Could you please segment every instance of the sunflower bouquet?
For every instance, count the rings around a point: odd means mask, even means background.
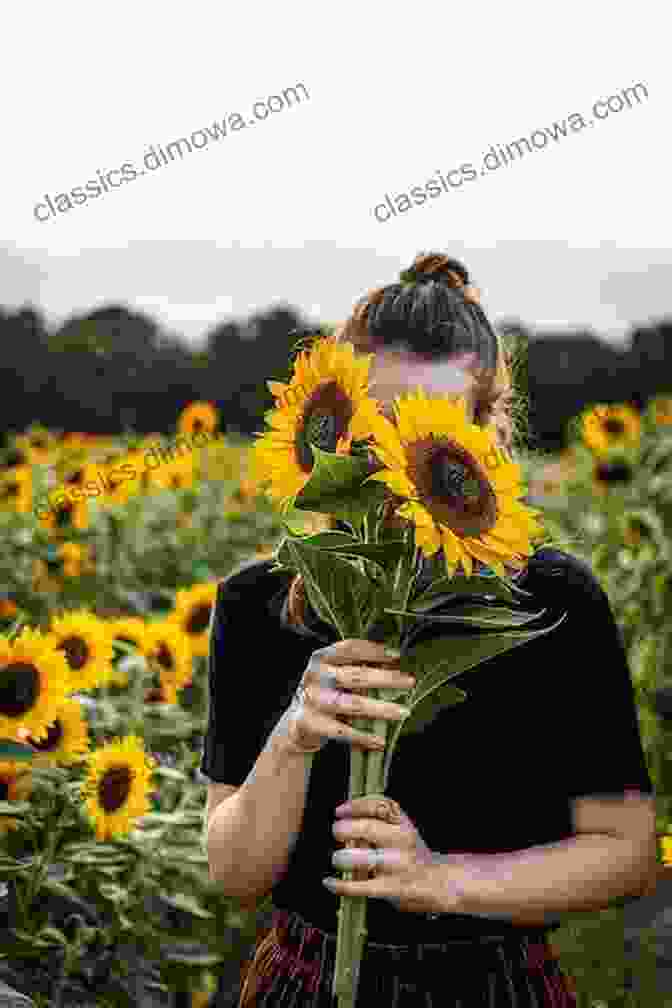
[[[334,627],[340,636],[372,639],[402,650],[402,671],[418,680],[416,688],[404,699],[412,712],[402,724],[361,719],[354,726],[387,738],[386,750],[379,753],[350,750],[349,798],[386,792],[391,761],[400,737],[424,729],[443,709],[464,701],[468,695],[450,682],[457,675],[555,628],[564,618],[542,628],[526,628],[544,614],[521,608],[528,595],[507,578],[505,566],[520,571],[542,531],[536,512],[522,503],[521,471],[497,445],[493,433],[469,422],[463,397],[427,396],[422,388],[395,400],[395,423],[385,417],[367,385],[372,355],[356,357],[354,348],[328,334],[297,355],[290,383],[267,382],[277,405],[264,416],[269,429],[258,436],[252,448],[252,463],[258,483],[286,515],[292,507],[325,514],[337,520],[340,527],[310,535],[298,535],[285,523],[287,534],[276,555],[276,569],[301,574],[308,601],[318,617]],[[366,898],[341,895],[333,992],[340,1008],[354,1005],[366,931]],[[413,630],[433,622],[460,629],[458,633],[412,646]],[[376,690],[377,699],[396,700],[399,691]],[[475,573],[474,561],[486,569]]]

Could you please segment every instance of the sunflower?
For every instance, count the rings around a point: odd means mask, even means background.
[[[190,641],[183,629],[169,617],[165,619],[155,621],[146,626],[145,654],[158,671],[163,701],[164,703],[177,704],[177,691],[192,681],[193,673],[192,654]]]
[[[29,735],[24,740],[36,750],[32,760],[32,766],[52,767],[60,764],[70,765],[80,760],[89,750],[90,743],[87,723],[80,702],[73,698],[66,698],[58,711],[54,721],[48,726],[46,738],[38,740]]]
[[[12,447],[0,464],[0,473],[22,466],[30,466],[30,461],[25,450],[14,447]]]
[[[25,514],[30,513],[32,506],[32,468],[28,465],[21,465],[3,470],[0,474],[0,509]]]
[[[65,653],[70,673],[70,692],[94,688],[110,681],[112,670],[113,648],[107,624],[85,609],[68,612],[52,618],[49,635],[55,647]]]
[[[540,512],[521,504],[521,468],[506,458],[494,441],[492,433],[468,422],[465,399],[431,398],[419,387],[416,392],[395,399],[396,426],[382,415],[376,420],[373,450],[385,467],[368,478],[386,485],[402,502],[395,514],[414,523],[416,544],[429,557],[443,547],[446,566],[452,577],[460,563],[468,577],[473,574],[472,558],[504,577],[504,562],[514,569],[522,569],[533,550],[529,541],[543,532],[535,517]]]
[[[249,446],[219,439],[211,442],[205,446],[205,450],[200,455],[199,461],[201,468],[201,475],[206,479],[233,483],[241,481],[246,475],[248,466]]]
[[[174,449],[167,448],[168,457],[161,466],[154,469],[152,476],[152,483],[160,489],[176,491],[192,487],[195,479],[195,471],[193,453],[180,454],[184,447],[180,446]],[[177,451],[178,455],[173,455],[172,451]]]
[[[106,506],[119,505],[124,507],[137,488],[139,475],[137,467],[137,461],[132,461],[130,456],[122,456],[103,466],[103,474],[105,489],[101,502]]]
[[[191,402],[181,413],[178,419],[177,427],[178,433],[190,435],[202,432],[209,435],[213,434],[219,425],[219,412],[210,402]]]
[[[0,738],[17,739],[27,731],[35,737],[43,737],[71,689],[69,670],[64,655],[54,648],[49,636],[25,626],[12,642],[0,636]]]
[[[353,440],[369,439],[379,408],[378,403],[368,395],[368,378],[372,355],[365,355],[357,359],[352,344],[339,344],[330,336],[319,339],[310,351],[303,351],[297,357],[292,378],[289,384],[269,380],[266,384],[276,400],[276,408],[266,413],[266,421],[271,429],[257,438],[250,451],[251,479],[260,484],[270,483],[267,490],[269,496],[279,501],[284,512],[309,480],[314,465],[311,445],[332,453],[349,454]]]
[[[58,439],[45,427],[39,424],[34,424],[22,434],[15,437],[16,447],[24,451],[30,464],[49,464],[55,461],[59,451]]]
[[[61,591],[63,587],[63,578],[76,578],[85,573],[89,573],[95,570],[94,553],[94,547],[66,542],[48,547],[46,554],[43,558],[35,558],[33,566],[33,591],[40,593],[53,593]]]
[[[217,582],[196,585],[189,589],[178,590],[175,597],[175,608],[167,619],[178,624],[189,639],[193,656],[207,656],[209,643],[209,630],[211,615],[217,592]]]
[[[94,435],[90,435],[83,432],[69,431],[63,431],[58,437],[62,452],[73,454],[84,451],[95,437]]]
[[[672,835],[668,835],[660,838],[659,842],[660,846],[663,863],[666,865],[672,865]]]
[[[636,444],[639,440],[641,432],[641,418],[635,409],[626,405],[597,405],[583,415],[581,423],[581,430],[584,442],[595,455],[602,456],[613,448]]]
[[[64,488],[69,487],[74,487],[83,489],[87,481],[91,476],[95,467],[88,463],[80,461],[74,461],[72,456],[67,455],[62,457],[57,468],[57,473],[63,484]]]
[[[672,398],[659,397],[654,400],[653,407],[653,420],[656,425],[668,425],[672,424]]]
[[[0,764],[0,801],[24,801],[29,798],[32,790],[32,774],[24,761],[14,760],[2,760]],[[17,819],[0,815],[0,838],[8,832],[17,828],[20,823]]]
[[[14,619],[18,612],[18,608],[14,600],[7,597],[0,598],[0,621],[6,622]]]
[[[38,519],[42,527],[58,535],[66,534],[73,529],[83,530],[89,527],[88,508],[86,499],[77,499],[60,488],[50,498],[50,509],[44,509],[46,513],[41,513]]]
[[[73,543],[66,542],[59,545],[58,549],[62,564],[63,575],[67,578],[75,578],[80,576],[84,573],[89,573],[93,571],[92,551],[91,547]]]
[[[112,741],[90,753],[87,759],[87,776],[82,788],[85,807],[95,829],[97,840],[103,842],[128,833],[134,824],[135,820],[151,811],[149,792],[152,775],[157,764],[155,759],[145,752],[142,740],[136,736],[131,735],[122,739]]]
[[[632,483],[634,476],[633,467],[626,458],[613,458],[605,460],[599,460],[594,463],[592,480],[593,490],[602,497],[614,488],[626,488]]]
[[[124,617],[107,622],[114,649],[114,641],[120,641],[126,644],[130,644],[144,658],[147,648],[147,626],[142,619],[135,617]],[[118,668],[118,661],[116,657],[113,661],[113,669],[111,682],[123,686],[128,685],[128,673]],[[115,649],[121,658],[122,656],[120,649]]]

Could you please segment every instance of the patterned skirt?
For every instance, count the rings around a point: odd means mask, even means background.
[[[441,944],[389,945],[366,942],[360,970],[357,1004],[363,1006],[382,1004],[391,1008],[501,1008],[576,1008],[577,1002],[572,980],[560,970],[557,954],[549,940],[534,940],[521,928],[515,936],[495,935],[469,939],[451,939]],[[243,980],[238,1008],[332,1008],[336,1003],[331,993],[335,963],[336,937],[311,926],[296,913],[274,910],[272,928],[259,943]]]

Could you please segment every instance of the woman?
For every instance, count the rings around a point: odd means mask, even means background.
[[[573,800],[581,796],[621,794],[631,788],[650,795],[652,788],[641,745],[628,667],[607,597],[586,565],[555,549],[544,548],[509,571],[553,622],[565,611],[566,620],[550,632],[455,678],[468,700],[446,710],[420,734],[405,736],[392,764],[385,803],[364,798],[337,812],[348,795],[348,746],[374,749],[376,738],[352,728],[352,717],[401,718],[404,707],[368,696],[375,687],[411,688],[396,657],[370,641],[343,641],[311,611],[299,579],[270,570],[272,560],[249,563],[219,584],[211,637],[209,718],[201,769],[210,780],[207,843],[211,877],[242,905],[253,906],[272,890],[274,926],[259,943],[242,987],[240,1005],[331,1006],[339,891],[384,877],[388,887],[369,899],[365,948],[359,981],[358,1004],[412,1005],[565,1006],[577,1003],[547,938],[560,916],[521,905],[500,912],[445,900],[451,876],[430,893],[428,868],[440,861],[454,875],[455,889],[495,857],[574,836]],[[512,455],[512,390],[507,361],[462,263],[435,253],[419,256],[399,281],[362,298],[337,336],[374,355],[371,388],[390,419],[393,397],[419,383],[433,393],[456,393],[454,363],[470,371],[461,388],[477,425],[491,425],[504,451]],[[582,669],[580,641],[588,636],[602,659],[587,677]],[[354,868],[356,881],[327,888],[322,881],[339,867]],[[346,864],[333,855],[338,843],[358,847]],[[609,720],[605,723],[602,699],[609,689]],[[593,740],[598,720],[602,731],[600,747]],[[383,849],[382,861],[366,848]]]

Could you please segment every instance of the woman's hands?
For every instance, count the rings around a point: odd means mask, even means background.
[[[435,858],[412,821],[394,801],[383,796],[364,796],[347,802],[337,808],[333,832],[336,839],[344,843],[355,840],[362,841],[361,846],[335,852],[332,859],[334,867],[343,869],[362,868],[364,872],[371,871],[371,850],[366,847],[367,843],[379,849],[379,859],[373,878],[348,882],[337,879],[324,879],[323,884],[336,895],[360,895],[385,899],[401,911],[420,913],[459,912],[461,889],[459,883],[460,871],[456,868],[454,905],[445,899],[445,871],[442,878],[442,899],[438,902],[435,875]]]
[[[293,748],[302,752],[318,751],[332,738],[366,750],[382,750],[386,739],[353,728],[346,719],[355,718],[378,719],[397,721],[406,715],[406,709],[398,703],[366,697],[365,692],[374,688],[393,690],[402,695],[413,688],[416,681],[400,672],[400,654],[387,651],[382,644],[356,639],[348,639],[314,651],[287,715],[287,735]]]

